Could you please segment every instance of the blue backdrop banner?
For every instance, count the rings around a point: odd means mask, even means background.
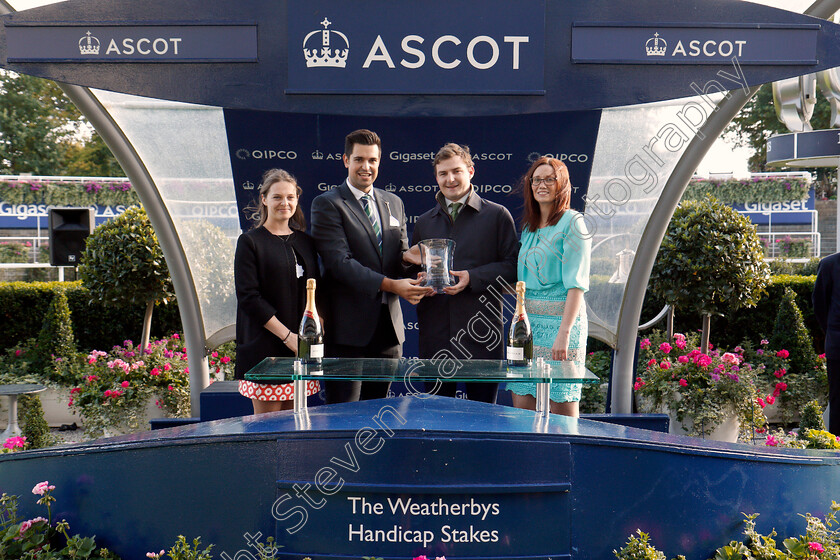
[[[448,141],[469,145],[474,158],[475,172],[473,182],[480,196],[506,206],[518,223],[521,216],[522,195],[517,186],[518,181],[532,162],[542,155],[552,155],[568,164],[573,187],[572,206],[582,212],[591,170],[601,111],[569,112],[543,115],[507,116],[472,118],[396,118],[287,114],[237,110],[225,110],[225,122],[241,226],[245,231],[252,227],[243,209],[255,200],[262,173],[277,166],[293,173],[303,190],[301,204],[308,222],[310,204],[314,197],[342,184],[348,174],[341,160],[345,134],[360,127],[377,131],[383,141],[383,150],[376,187],[388,190],[400,196],[405,204],[409,240],[417,217],[433,206],[438,189],[432,164],[435,152]],[[403,302],[407,333],[405,356],[417,356],[417,325],[414,307]]]

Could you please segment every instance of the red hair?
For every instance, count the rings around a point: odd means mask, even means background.
[[[568,169],[566,165],[558,159],[545,156],[542,156],[534,162],[520,181],[524,197],[524,206],[521,226],[535,232],[540,227],[541,219],[540,204],[535,200],[531,186],[531,180],[536,169],[543,165],[550,165],[554,170],[557,181],[554,207],[549,215],[547,226],[555,225],[570,206],[571,186]]]

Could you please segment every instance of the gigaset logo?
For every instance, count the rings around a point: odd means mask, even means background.
[[[447,33],[431,41],[431,47],[428,52],[434,65],[444,69],[452,69],[457,67],[464,61],[460,57],[465,56],[467,63],[474,68],[481,70],[493,68],[498,63],[502,48],[511,49],[511,70],[519,70],[522,57],[522,46],[530,43],[530,36],[522,35],[506,35],[500,39],[485,35],[478,35],[467,40]],[[326,29],[332,23],[326,17],[321,23],[325,29],[312,31],[305,36],[303,44],[303,52],[308,67],[323,67],[346,68],[349,50],[349,39],[341,32]],[[410,69],[422,68],[427,62],[427,54],[423,46],[428,44],[424,36],[412,34],[402,37],[399,47],[404,56],[399,60],[400,66]],[[396,68],[393,55],[380,34],[373,41],[362,66],[364,70],[376,63],[382,63],[392,69]],[[333,49],[331,33],[338,39],[340,47]],[[321,37],[320,45],[312,38],[317,36]],[[397,48],[392,44],[391,49]]]

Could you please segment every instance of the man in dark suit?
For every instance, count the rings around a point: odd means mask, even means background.
[[[424,298],[417,306],[420,340],[419,357],[447,360],[454,364],[466,359],[503,359],[505,346],[501,295],[507,284],[515,281],[519,245],[513,219],[505,207],[480,197],[471,183],[475,170],[468,147],[449,142],[439,150],[434,160],[435,175],[439,187],[435,206],[418,218],[412,237],[412,248],[403,258],[414,265],[420,264],[419,242],[426,239],[447,238],[455,241],[452,272],[457,284],[444,289],[445,294]],[[467,383],[468,399],[495,403],[498,383]],[[427,386],[427,390],[446,396],[455,396],[456,386],[455,382],[436,382],[434,388]]]
[[[404,207],[398,196],[374,187],[381,155],[381,142],[376,133],[364,129],[351,132],[345,139],[344,164],[348,171],[347,180],[339,187],[315,198],[311,206],[312,235],[324,265],[328,301],[325,326],[327,355],[333,357],[364,358],[401,358],[404,339],[404,325],[398,295],[415,304],[428,292],[428,288],[418,287],[418,281],[403,278],[402,255],[408,248]],[[386,397],[390,383],[325,381],[327,404]]]
[[[827,370],[829,385],[829,431],[835,435],[840,435],[840,253],[836,253],[820,260],[817,277],[812,296],[812,301],[816,318],[825,335],[825,350]]]

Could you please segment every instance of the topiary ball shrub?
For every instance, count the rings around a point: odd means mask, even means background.
[[[704,201],[683,201],[676,210],[661,245],[650,279],[651,291],[679,311],[704,315],[720,315],[745,307],[754,306],[765,292],[770,281],[768,265],[764,261],[762,246],[753,224],[733,209],[708,196]]]
[[[144,209],[137,207],[131,207],[118,217],[97,227],[87,240],[85,250],[80,260],[79,273],[83,284],[90,292],[92,301],[108,302],[115,305],[126,304],[146,305],[150,301],[168,301],[174,294],[167,265],[153,228]]]
[[[174,290],[162,250],[145,210],[139,207],[131,207],[118,217],[97,227],[87,241],[79,268],[79,272],[83,285],[89,290],[92,300],[115,305],[146,305],[146,310],[141,338],[141,348],[148,342],[152,315],[155,302],[168,303],[174,296]]]

